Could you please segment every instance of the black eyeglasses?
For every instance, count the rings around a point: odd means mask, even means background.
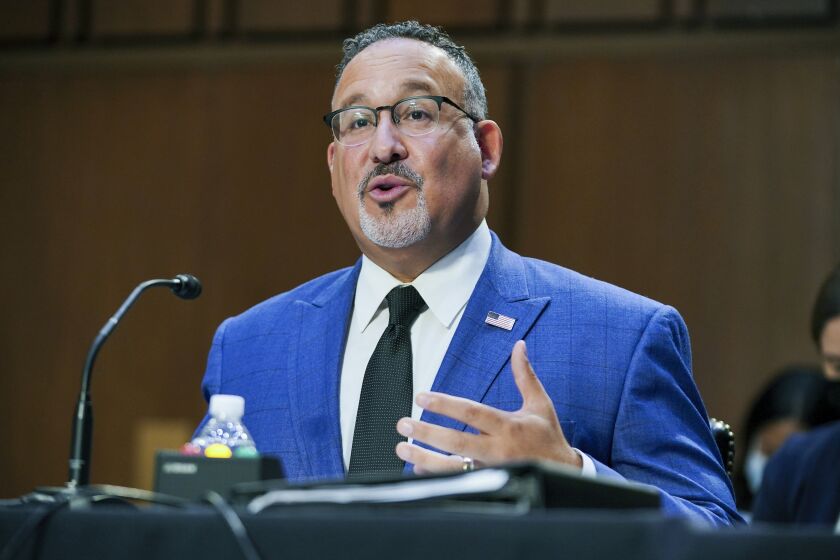
[[[392,104],[375,108],[364,106],[352,106],[332,111],[323,117],[324,122],[331,128],[336,141],[347,147],[358,146],[369,141],[379,123],[379,111],[390,110],[391,120],[400,131],[410,136],[422,136],[435,130],[439,121],[442,104],[445,103],[454,107],[475,122],[480,122],[479,118],[469,113],[446,96],[409,96]]]

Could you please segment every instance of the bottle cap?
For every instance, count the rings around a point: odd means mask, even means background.
[[[241,419],[244,413],[244,407],[245,403],[243,397],[236,395],[215,394],[211,396],[209,404],[209,412],[211,416],[215,417],[235,419]]]

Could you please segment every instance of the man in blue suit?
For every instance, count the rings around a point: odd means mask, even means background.
[[[468,469],[514,460],[541,459],[566,464],[588,475],[632,480],[659,488],[665,512],[723,525],[738,520],[730,485],[710,433],[708,418],[690,372],[689,338],[684,323],[674,309],[551,264],[522,257],[506,249],[485,222],[489,201],[487,181],[495,175],[503,149],[499,126],[488,118],[484,88],[471,58],[442,31],[413,22],[376,26],[345,42],[330,112],[324,118],[335,136],[326,153],[334,197],[363,255],[355,266],[317,278],[224,322],[215,335],[203,384],[205,394],[230,393],[246,397],[245,420],[261,452],[281,457],[290,480],[341,478],[347,473],[384,473],[379,464],[421,473]]]

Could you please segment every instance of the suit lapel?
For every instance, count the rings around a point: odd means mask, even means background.
[[[514,343],[525,336],[550,300],[548,297],[530,298],[528,290],[524,264],[521,257],[503,247],[494,233],[491,252],[486,266],[471,296],[459,325],[433,384],[432,390],[462,397],[478,402],[483,400],[489,388],[509,359]],[[513,329],[509,331],[485,323],[485,318],[490,310],[516,319]],[[450,418],[424,411],[421,420],[460,430],[465,429],[465,424]]]
[[[339,381],[347,329],[349,325],[356,284],[361,264],[361,259],[349,270],[311,300],[299,300],[295,302],[295,317],[299,325],[299,339],[291,358],[293,376],[288,388],[292,417],[297,419],[294,425],[298,445],[309,466],[309,475],[314,478],[336,478],[344,476],[339,415]]]
[[[339,277],[312,300],[297,300],[294,305],[294,318],[299,324],[299,338],[289,358],[290,370],[293,374],[289,386],[289,399],[297,443],[308,466],[308,475],[314,478],[339,478],[344,476],[339,415],[339,382],[347,330],[349,326],[355,290],[361,266],[361,260]],[[493,242],[488,262],[471,296],[459,325],[433,384],[432,390],[463,397],[480,403],[509,359],[514,343],[526,335],[549,301],[549,297],[533,298],[529,296],[524,264],[521,257],[503,247],[494,233]],[[510,331],[484,323],[489,310],[517,319]],[[424,411],[422,420],[460,430],[466,427],[464,423]]]

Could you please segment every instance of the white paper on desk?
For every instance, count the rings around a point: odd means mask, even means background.
[[[510,479],[510,473],[501,469],[483,469],[450,477],[422,479],[409,479],[387,483],[373,484],[352,484],[320,488],[289,488],[273,490],[252,500],[248,506],[249,513],[258,513],[269,506],[280,505],[324,503],[337,504],[368,503],[391,503],[408,502],[437,497],[483,493],[501,490]]]

